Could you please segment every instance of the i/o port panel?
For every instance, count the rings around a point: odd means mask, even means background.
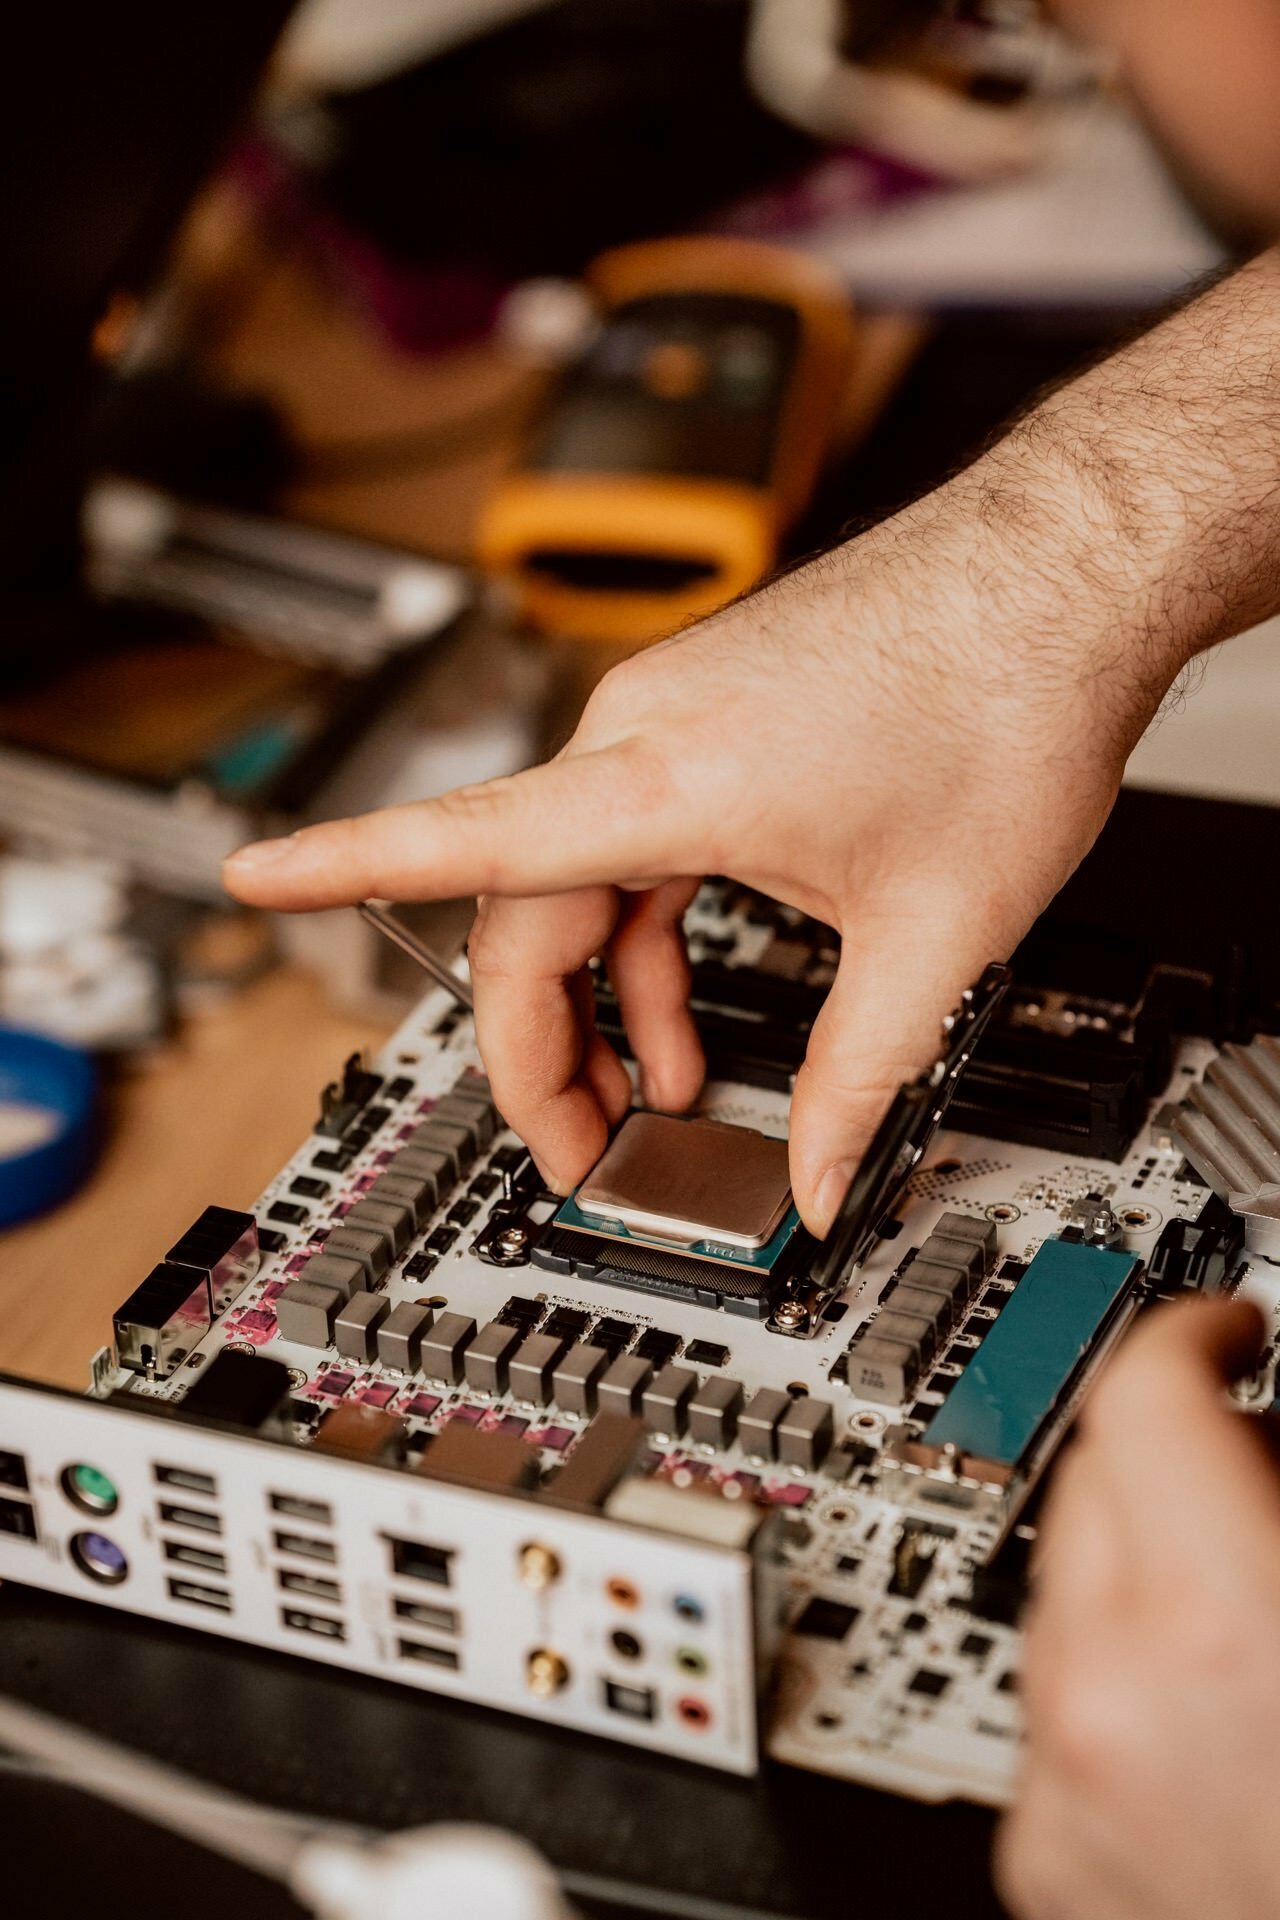
[[[30,1492],[0,1495],[0,1576],[88,1600],[617,1738],[746,1775],[758,1765],[757,1695],[764,1667],[759,1644],[779,1616],[776,1598],[756,1607],[774,1572],[773,1524],[755,1508],[736,1514],[732,1537],[699,1538],[700,1498],[680,1501],[652,1528],[611,1517],[607,1505],[556,1506],[534,1489],[464,1485],[192,1423],[184,1426],[183,1475],[218,1490],[217,1511],[157,1497],[156,1441],[169,1427],[120,1401],[101,1403],[0,1378],[0,1446],[22,1441]],[[615,1660],[605,1642],[619,1615],[609,1587],[622,1578],[643,1595],[692,1594],[723,1626],[710,1724],[693,1726],[680,1712],[674,1691],[651,1715],[629,1717],[608,1703],[604,1684]],[[116,1496],[111,1512],[92,1518],[71,1504],[61,1484],[67,1458],[91,1459]],[[682,1535],[679,1507],[692,1508]]]

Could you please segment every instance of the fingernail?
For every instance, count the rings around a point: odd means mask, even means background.
[[[815,1211],[819,1232],[824,1235],[831,1225],[847,1192],[858,1163],[851,1160],[841,1162],[829,1168],[819,1181],[815,1196]]]
[[[274,862],[296,851],[297,836],[295,835],[250,844],[229,855],[224,863],[227,867],[250,868],[261,866]]]

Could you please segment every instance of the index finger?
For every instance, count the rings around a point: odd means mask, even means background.
[[[228,891],[245,903],[291,912],[352,905],[368,897],[407,900],[456,898],[474,894],[535,895],[597,884],[658,879],[674,871],[702,870],[698,861],[673,857],[686,835],[661,758],[635,739],[595,751],[565,755],[523,773],[422,801],[308,827],[285,839],[256,843],[228,857],[222,872]]]

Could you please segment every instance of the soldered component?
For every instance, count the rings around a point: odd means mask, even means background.
[[[744,1410],[739,1423],[739,1436],[742,1447],[748,1454],[765,1459],[774,1459],[776,1451],[776,1435],[779,1422],[791,1404],[789,1395],[779,1390],[763,1387],[754,1394]]]
[[[553,1376],[553,1390],[556,1403],[566,1411],[590,1415],[596,1411],[598,1381],[610,1363],[610,1352],[602,1347],[576,1341],[555,1365]]]
[[[212,1326],[213,1305],[209,1272],[162,1261],[113,1316],[114,1337],[120,1364],[156,1378],[166,1378]]]
[[[357,1051],[345,1061],[341,1079],[326,1086],[321,1095],[321,1113],[315,1129],[318,1134],[341,1139],[382,1086],[381,1077],[368,1070],[362,1057]]]
[[[699,1386],[688,1406],[688,1424],[690,1437],[696,1442],[723,1448],[732,1443],[737,1431],[739,1418],[744,1402],[744,1390],[741,1382],[729,1376],[719,1375],[712,1377]]]
[[[646,1426],[652,1431],[678,1437],[684,1430],[687,1406],[698,1385],[697,1375],[691,1370],[669,1362],[643,1391],[641,1398],[642,1413]]]
[[[377,1330],[377,1357],[383,1366],[408,1374],[414,1373],[420,1367],[423,1340],[433,1324],[434,1314],[432,1307],[416,1302],[400,1301]]]
[[[285,1429],[291,1389],[288,1369],[277,1360],[224,1350],[215,1355],[184,1396],[184,1415],[221,1421],[262,1435]]]
[[[351,1224],[349,1216],[329,1234],[324,1250],[352,1258],[360,1262],[365,1271],[367,1284],[371,1287],[378,1284],[388,1271],[391,1263],[392,1238],[388,1230],[382,1226]]]
[[[170,1265],[192,1268],[208,1274],[215,1313],[222,1311],[257,1272],[260,1260],[257,1219],[252,1213],[215,1206],[206,1208],[164,1257]]]
[[[326,1248],[309,1259],[297,1278],[335,1289],[340,1292],[344,1300],[349,1300],[353,1293],[364,1290],[368,1284],[368,1274],[363,1263],[355,1257],[330,1251]]]
[[[598,1398],[601,1411],[626,1416],[637,1413],[640,1408],[641,1396],[653,1374],[653,1365],[635,1354],[623,1354],[610,1366],[599,1383]]]
[[[511,1391],[519,1398],[544,1406],[551,1401],[553,1393],[553,1371],[564,1350],[564,1342],[550,1335],[533,1332],[521,1342],[511,1361],[510,1376]],[[605,1357],[602,1353],[600,1359],[603,1364]]]
[[[385,1195],[376,1198],[371,1192],[358,1201],[344,1217],[344,1229],[366,1226],[372,1230],[383,1230],[390,1236],[391,1258],[397,1258],[403,1253],[416,1228],[415,1214],[411,1204]]]
[[[518,1331],[495,1320],[484,1326],[468,1345],[462,1359],[467,1384],[476,1390],[496,1395],[506,1391],[511,1357],[521,1343]]]
[[[389,1313],[389,1303],[384,1296],[360,1290],[339,1311],[334,1322],[334,1339],[338,1352],[345,1357],[363,1362],[369,1362],[375,1355],[378,1329]]]
[[[811,1470],[819,1466],[829,1451],[834,1433],[834,1413],[830,1403],[811,1396],[805,1396],[791,1402],[779,1421],[777,1432],[778,1457],[783,1464]]]
[[[477,1331],[474,1318],[451,1312],[440,1313],[421,1342],[421,1369],[430,1377],[456,1384],[462,1377],[463,1354]]]
[[[345,1304],[343,1295],[337,1288],[299,1278],[291,1283],[275,1302],[281,1338],[297,1344],[314,1348],[325,1348],[333,1344],[335,1319]]]
[[[406,1145],[408,1149],[445,1156],[451,1181],[458,1180],[476,1157],[476,1133],[469,1121],[459,1124],[444,1118],[437,1119],[433,1116],[417,1128]]]

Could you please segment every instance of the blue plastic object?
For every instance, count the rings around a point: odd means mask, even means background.
[[[0,1227],[11,1226],[52,1209],[76,1189],[92,1167],[98,1144],[98,1077],[90,1054],[30,1031],[0,1027],[0,1105],[11,1104],[44,1110],[55,1122],[52,1133],[29,1148],[0,1159]]]

